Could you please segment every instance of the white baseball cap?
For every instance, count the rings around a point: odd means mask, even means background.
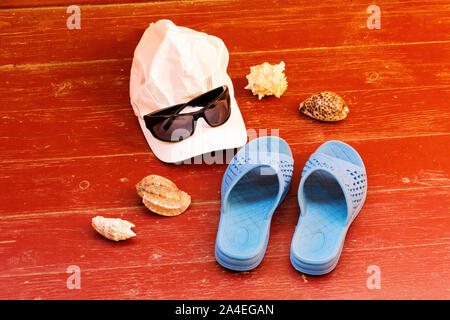
[[[220,38],[213,36],[184,27],[177,26],[169,20],[160,20],[148,26],[135,50],[131,69],[130,84],[130,97],[133,108],[145,137],[153,153],[164,162],[173,163],[182,161],[212,151],[242,147],[247,142],[247,135],[244,122],[234,96],[234,91],[232,82],[226,71],[229,59],[228,50]],[[147,114],[171,106],[186,102],[204,93],[224,85],[228,86],[230,95],[231,107],[231,113],[229,119],[223,124],[217,127],[210,127],[201,117],[197,122],[194,134],[186,139],[178,142],[164,142],[154,137],[146,127],[143,117]]]

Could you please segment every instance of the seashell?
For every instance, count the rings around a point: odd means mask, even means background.
[[[145,206],[154,213],[165,216],[175,216],[184,212],[189,206],[191,202],[191,197],[186,192],[179,190],[173,181],[157,175],[149,175],[141,180],[136,186],[137,192],[142,199]]]
[[[345,102],[340,96],[333,92],[321,92],[311,96],[300,104],[299,110],[303,113],[317,120],[329,122],[333,122],[342,120],[346,118],[349,110]]]
[[[97,216],[92,219],[92,225],[95,230],[99,233],[106,238],[114,241],[125,240],[137,235],[130,229],[136,226],[135,225],[125,220],[117,218],[105,218],[102,216]]]
[[[248,80],[248,84],[244,89],[250,89],[254,95],[258,95],[259,100],[260,99],[265,96],[274,95],[279,98],[283,94],[287,88],[287,81],[286,77],[284,73],[285,65],[282,60],[278,65],[272,65],[266,62],[262,64],[250,67],[250,73],[246,77]]]

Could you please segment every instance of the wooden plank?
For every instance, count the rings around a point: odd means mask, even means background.
[[[341,93],[350,106],[350,114],[345,121],[338,123],[324,123],[318,122],[298,112],[298,104],[308,95],[295,95],[258,101],[252,96],[237,99],[249,134],[264,135],[277,133],[289,142],[317,143],[329,139],[353,140],[445,134],[450,132],[450,111],[439,108],[450,100],[450,87],[443,88],[367,91]],[[117,106],[102,105],[82,108],[57,108],[50,110],[41,110],[37,109],[24,112],[5,112],[0,119],[0,139],[4,147],[0,152],[1,162],[58,158],[97,156],[137,153],[151,153],[132,110],[131,105]]]
[[[450,63],[446,57],[450,55],[450,43],[386,46],[377,50],[369,50],[365,48],[334,48],[325,50],[288,52],[273,52],[250,54],[239,54],[231,56],[228,71],[233,80],[237,97],[251,97],[250,91],[245,89],[250,66],[267,61],[274,63],[284,60],[286,64],[286,73],[289,85],[283,97],[299,94],[304,98],[317,91],[330,90],[338,91],[381,90],[410,87],[450,86]],[[26,111],[36,109],[72,108],[90,106],[103,106],[108,108],[129,106],[129,79],[131,59],[124,60],[98,61],[50,65],[0,66],[3,81],[0,91],[0,111]],[[265,98],[261,101],[251,100],[247,103],[259,104],[266,108],[278,99]]]
[[[141,206],[141,202],[135,191],[135,185],[140,179],[149,174],[159,174],[175,181],[180,188],[191,194],[193,202],[220,201],[220,185],[227,164],[194,164],[172,165],[163,164],[149,152],[132,155],[47,160],[4,163],[0,163],[0,216],[35,213],[112,208],[124,208]],[[450,149],[442,147],[450,144],[450,135],[390,139],[358,140],[349,142],[360,152],[368,171],[369,192],[387,189],[414,188],[450,185]],[[286,138],[292,149],[295,163],[294,174],[290,194],[296,195],[300,179],[300,174],[309,156],[323,141],[305,143],[288,134]]]
[[[448,133],[450,128],[448,111],[439,109],[449,100],[450,68],[449,63],[439,62],[444,52],[450,54],[450,44],[419,45],[414,49],[387,48],[383,55],[370,54],[371,65],[364,62],[365,51],[361,49],[344,50],[338,55],[331,51],[292,53],[287,57],[289,88],[282,98],[267,98],[259,101],[245,88],[245,72],[249,65],[261,62],[261,58],[242,55],[230,65],[230,73],[233,77],[240,108],[248,129],[279,129],[282,136],[302,137],[303,142],[321,141],[325,136],[331,139],[373,139],[378,137],[401,136]],[[128,85],[129,61],[111,61],[96,63],[87,63],[41,67],[5,68],[5,86],[0,89],[0,107],[4,112],[0,120],[0,137],[7,147],[0,151],[3,160],[29,159],[147,152],[148,148],[129,104]],[[347,120],[341,123],[329,124],[318,123],[298,113],[298,104],[310,94],[322,90],[331,90],[340,93],[349,104],[351,112]],[[271,60],[278,61],[282,58],[279,53],[272,53]],[[325,78],[322,70],[325,65],[328,70]],[[426,63],[426,69],[419,61]]]
[[[289,246],[298,216],[298,207],[296,197],[288,197],[273,218],[269,246],[262,264],[252,272],[244,273],[228,272],[214,261],[214,244],[219,216],[219,203],[195,205],[181,216],[174,218],[157,217],[138,208],[120,211],[108,210],[100,213],[106,216],[128,219],[135,223],[138,237],[123,243],[114,243],[101,238],[90,226],[90,218],[101,212],[88,212],[14,217],[0,219],[1,230],[0,241],[0,298],[42,299],[93,298],[99,299],[120,298],[183,299],[204,298],[227,299],[249,299],[386,298],[450,298],[450,270],[442,267],[450,262],[450,220],[441,213],[447,211],[450,204],[449,187],[438,187],[420,190],[401,190],[370,193],[364,208],[349,230],[341,259],[335,271],[324,277],[303,277],[291,267],[289,260]],[[82,290],[67,290],[65,270],[70,264],[81,267]],[[381,290],[370,290],[366,287],[367,269],[371,265],[378,265],[381,271]]]
[[[81,290],[68,290],[65,282],[71,274],[65,273],[66,267],[55,273],[41,273],[25,276],[13,276],[1,279],[2,291],[0,295],[3,299],[148,299],[156,300],[171,299],[192,299],[265,300],[282,299],[299,300],[322,299],[370,300],[381,299],[449,299],[449,272],[447,268],[442,268],[442,264],[447,263],[450,250],[448,243],[443,245],[386,249],[381,251],[343,253],[340,263],[335,271],[329,275],[321,277],[302,276],[290,264],[289,257],[266,257],[259,268],[249,273],[234,273],[224,270],[214,262],[198,262],[186,264],[170,264],[158,266],[144,265],[140,266],[99,270],[81,270]],[[381,267],[381,290],[368,290],[366,283],[369,275],[366,270],[374,264]],[[437,253],[429,255],[429,251]]]
[[[67,7],[73,5],[73,1],[67,0],[41,0],[38,2],[34,0],[3,0],[0,4],[0,8],[20,8],[33,7],[31,8],[50,6],[63,6]],[[133,1],[125,0],[77,0],[76,3],[78,5],[106,5],[111,4],[134,3],[149,2],[164,1],[174,1],[172,0],[131,0]]]
[[[338,4],[334,1],[322,1],[316,4],[294,0],[262,2],[257,0],[235,1],[216,1],[172,2],[156,2],[141,4],[130,4],[103,6],[81,6],[82,20],[81,30],[69,30],[66,26],[67,15],[65,6],[36,9],[37,8],[0,10],[0,65],[95,60],[126,58],[132,57],[134,49],[146,27],[152,22],[165,18],[171,18],[176,24],[189,27],[218,36],[223,39],[230,52],[249,52],[271,50],[281,51],[294,49],[319,48],[338,46],[360,46],[369,51],[375,51],[384,44],[450,41],[447,30],[450,26],[446,13],[449,7],[448,1],[416,1],[413,6],[410,1],[377,1],[382,11],[382,28],[378,30],[369,30],[365,24],[369,16],[366,12],[368,4],[349,2]]]

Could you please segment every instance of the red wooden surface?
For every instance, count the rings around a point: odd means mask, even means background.
[[[66,7],[74,3],[62,0],[30,1],[3,1],[0,5],[0,246],[0,299],[100,299],[123,298],[177,299],[204,298],[307,299],[326,298],[373,299],[450,298],[450,272],[448,268],[450,252],[450,110],[450,74],[449,1],[378,1],[382,14],[380,30],[367,30],[367,3],[360,1],[204,1],[186,2],[170,1],[136,2],[100,0],[80,1],[82,30],[67,30],[66,25]],[[289,195],[274,216],[268,249],[262,264],[253,271],[244,273],[228,272],[214,261],[214,245],[220,209],[220,184],[226,164],[167,165],[156,159],[147,146],[129,103],[128,82],[133,50],[147,24],[161,18],[170,18],[176,23],[222,37],[230,52],[229,72],[235,86],[236,97],[248,129],[276,129],[291,146],[295,160],[294,177]],[[289,246],[299,214],[296,193],[302,168],[308,157],[323,141],[340,139],[354,146],[364,158],[368,173],[369,191],[365,206],[349,231],[340,262],[331,274],[320,277],[303,276],[292,268],[289,259]],[[142,205],[134,190],[135,183],[150,172],[166,176],[192,195],[193,203],[187,212],[175,218],[163,218],[150,213]],[[277,63],[285,60],[289,88],[281,98],[266,98],[260,101],[244,88],[250,66],[266,61]],[[349,103],[350,113],[346,121],[331,124],[319,123],[298,113],[298,104],[311,94],[322,90],[337,91]],[[121,244],[102,239],[90,226],[90,219],[97,215],[124,218],[136,224],[137,237]],[[372,265],[380,266],[382,289],[368,290],[366,269]],[[66,284],[70,264],[81,268],[81,289],[69,290]]]

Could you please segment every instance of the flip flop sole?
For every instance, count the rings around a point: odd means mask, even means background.
[[[320,146],[312,156],[305,167],[299,189],[299,202],[302,209],[301,215],[292,240],[290,259],[294,268],[304,273],[315,275],[321,275],[331,272],[338,263],[349,227],[359,213],[366,198],[367,185],[365,181],[365,172],[364,165],[360,156],[353,148],[346,144],[338,141],[329,141]]]
[[[217,261],[226,268],[238,271],[246,271],[254,268],[260,264],[266,251],[270,232],[270,226],[273,213],[286,196],[289,186],[293,168],[293,161],[290,150],[285,141],[277,137],[263,137],[252,141],[237,153],[224,174],[222,189],[222,200],[221,215],[215,248],[215,256]]]

